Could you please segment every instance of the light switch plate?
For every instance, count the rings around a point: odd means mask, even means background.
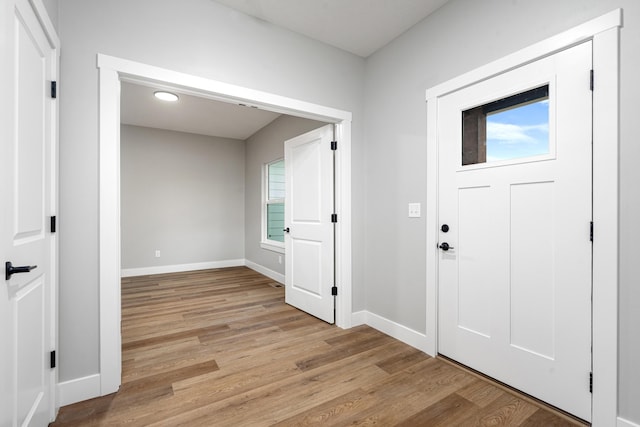
[[[417,218],[421,217],[421,204],[419,203],[409,203],[408,208],[408,216],[411,218]]]

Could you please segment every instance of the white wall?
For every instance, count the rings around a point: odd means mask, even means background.
[[[244,259],[244,167],[245,145],[243,141],[127,125],[122,125],[121,131],[121,264],[123,269],[135,269]],[[155,250],[160,250],[161,257],[155,258]]]
[[[41,0],[45,7],[48,15],[57,32],[59,32],[58,21],[58,6],[59,0]]]
[[[624,8],[624,27],[621,31],[621,150],[620,181],[621,212],[620,285],[620,414],[627,419],[640,424],[640,366],[640,287],[637,279],[640,275],[637,243],[640,239],[640,193],[637,189],[640,147],[636,122],[640,92],[637,76],[640,65],[640,3],[635,0],[542,0],[533,2],[498,0],[451,0],[436,12],[367,60],[365,87],[365,175],[364,228],[369,231],[364,238],[364,281],[367,285],[366,306],[369,311],[420,331],[425,328],[425,221],[407,218],[407,203],[414,201],[425,203],[426,127],[425,89],[440,83],[619,7]],[[595,224],[596,230],[608,224]]]
[[[354,188],[362,185],[361,139],[364,60],[355,56],[238,13],[209,0],[66,0],[59,3],[58,18],[62,45],[60,91],[60,287],[59,303],[60,323],[60,381],[68,381],[99,373],[98,314],[98,71],[96,67],[96,54],[101,53],[123,58],[349,111],[353,112],[353,158]],[[354,223],[354,235],[362,234],[358,223]],[[354,273],[354,281],[358,281],[358,269]]]
[[[264,164],[284,157],[284,141],[317,128],[326,123],[283,115],[250,137],[246,142],[246,161],[245,180],[246,184],[245,207],[246,226],[245,231],[245,258],[250,261],[281,274],[285,274],[284,255],[282,264],[278,262],[279,253],[264,249],[260,247],[261,236],[262,174]]]

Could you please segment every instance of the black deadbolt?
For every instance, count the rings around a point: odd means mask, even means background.
[[[447,224],[443,224],[441,227],[441,231],[445,233],[449,231],[449,226]]]

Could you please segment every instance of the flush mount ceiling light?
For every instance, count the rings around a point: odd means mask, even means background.
[[[174,102],[178,100],[179,99],[178,95],[175,94],[170,92],[162,91],[154,91],[154,96],[159,99],[165,101]]]

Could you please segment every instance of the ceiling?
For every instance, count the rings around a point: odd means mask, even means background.
[[[126,82],[122,82],[121,89],[121,123],[132,125],[234,139],[245,140],[278,117],[280,114],[245,106],[217,101],[185,94],[172,90],[180,99],[176,102],[167,102],[156,99],[153,94],[156,88]]]
[[[244,13],[347,51],[362,57],[367,57],[384,46],[444,4],[448,0],[214,0],[217,2]]]
[[[363,57],[367,57],[388,43],[444,4],[448,0],[213,0],[219,3],[244,13]],[[148,86],[123,82],[121,94],[121,123],[126,124],[220,137],[245,140],[278,117],[277,113],[212,100],[176,92],[180,97],[178,102],[170,103],[157,100],[153,95],[154,89]]]

